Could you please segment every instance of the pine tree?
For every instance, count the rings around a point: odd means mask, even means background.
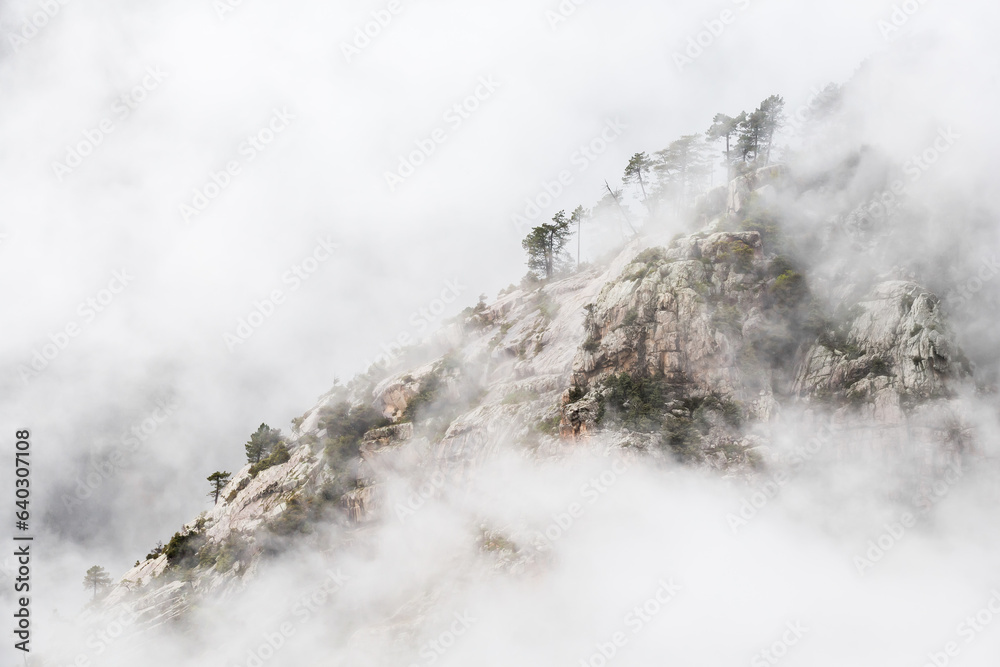
[[[262,423],[258,429],[251,437],[249,441],[245,444],[245,449],[248,462],[252,464],[259,462],[263,457],[267,456],[278,443],[282,441],[280,429],[271,429],[267,424]]]
[[[95,565],[87,570],[83,584],[85,588],[93,588],[93,599],[96,599],[98,587],[103,588],[111,584],[112,579],[103,567]]]
[[[652,161],[644,151],[633,155],[629,161],[624,173],[622,180],[625,183],[638,183],[643,195],[643,201],[647,200],[647,194],[645,188],[645,184],[644,175],[649,173],[653,165]]]
[[[737,138],[739,134],[739,126],[747,119],[744,111],[739,116],[733,117],[723,114],[717,114],[713,120],[713,124],[706,132],[706,136],[710,142],[725,138],[725,162],[727,169],[727,177],[731,179],[733,162],[731,153],[733,146],[733,139]]]
[[[565,261],[564,254],[564,249],[570,233],[570,220],[566,215],[565,211],[559,211],[553,218],[553,223],[545,223],[532,229],[528,236],[521,243],[528,255],[527,263],[530,270],[540,277],[549,280]]]
[[[762,101],[758,111],[762,114],[761,125],[761,141],[765,159],[764,164],[769,164],[774,135],[784,124],[784,99],[777,95],[773,95]]]
[[[779,95],[773,95],[762,101],[758,108],[744,118],[739,125],[739,136],[738,145],[741,156],[744,162],[756,162],[763,156],[763,166],[769,163],[774,135],[784,122],[784,101]]]
[[[214,498],[214,503],[217,504],[220,492],[230,480],[231,476],[231,472],[217,471],[210,475],[207,479],[213,486],[212,491],[210,491],[208,495]]]
[[[657,160],[654,167],[659,176],[662,193],[676,197],[678,202],[684,201],[695,188],[710,171],[706,156],[706,145],[702,136],[693,134],[684,136],[673,142],[665,149],[656,153]]]

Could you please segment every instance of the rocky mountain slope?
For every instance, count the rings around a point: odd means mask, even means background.
[[[92,619],[126,604],[142,629],[183,622],[186,610],[206,596],[220,599],[242,588],[270,558],[298,540],[312,540],[328,550],[401,508],[384,502],[383,484],[405,474],[413,485],[458,486],[499,451],[515,451],[528,458],[554,458],[577,447],[598,446],[656,460],[675,460],[738,479],[751,479],[783,461],[772,427],[792,415],[814,424],[835,422],[849,435],[838,452],[883,458],[919,447],[926,465],[920,474],[930,476],[974,445],[955,397],[974,390],[972,365],[963,356],[936,296],[911,276],[875,275],[848,267],[833,276],[812,275],[804,262],[804,246],[821,254],[836,230],[848,227],[857,207],[804,230],[789,223],[778,202],[796,199],[811,190],[771,166],[702,197],[696,206],[699,229],[662,239],[652,231],[631,241],[610,261],[543,284],[527,284],[468,310],[430,342],[409,352],[389,370],[378,369],[332,390],[292,425],[287,459],[258,471],[247,465],[224,487],[217,505],[180,529],[166,548],[139,561],[88,616]],[[325,523],[343,527],[333,542],[310,528]]]

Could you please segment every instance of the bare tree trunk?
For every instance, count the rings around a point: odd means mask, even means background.
[[[627,224],[633,235],[637,235],[636,231],[623,208],[617,196],[611,188],[607,181],[605,181],[606,187],[608,191],[611,195],[615,202],[622,216]]]

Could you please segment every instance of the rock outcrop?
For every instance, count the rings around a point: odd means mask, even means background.
[[[837,290],[781,253],[771,226],[745,219],[748,202],[758,206],[783,186],[784,169],[769,168],[738,179],[698,205],[708,220],[701,231],[644,249],[636,239],[609,262],[545,284],[511,289],[492,304],[481,304],[442,331],[436,344],[416,350],[413,365],[371,373],[333,391],[294,423],[288,460],[256,472],[244,466],[223,490],[218,505],[181,529],[164,553],[153,553],[126,574],[105,601],[105,608],[129,602],[147,628],[176,619],[202,594],[222,596],[239,589],[270,551],[302,536],[309,521],[341,521],[349,532],[379,518],[384,481],[406,467],[457,484],[498,451],[512,448],[529,457],[551,457],[600,437],[607,447],[629,448],[642,455],[672,458],[745,476],[766,464],[770,427],[787,409],[825,416],[851,428],[856,449],[883,456],[911,447],[925,448],[929,460],[969,446],[951,400],[973,373],[945,322],[937,297],[914,281],[882,279]]]

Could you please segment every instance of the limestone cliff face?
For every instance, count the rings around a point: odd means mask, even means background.
[[[383,482],[402,467],[455,484],[500,449],[514,449],[530,457],[550,457],[597,438],[608,447],[629,447],[641,455],[670,458],[748,476],[767,462],[769,427],[788,408],[826,414],[851,427],[864,450],[884,453],[919,444],[933,454],[969,445],[967,439],[951,437],[957,418],[952,400],[973,372],[949,330],[936,296],[915,282],[884,278],[838,290],[777,251],[772,227],[746,219],[739,211],[779,185],[781,170],[770,169],[735,183],[709,206],[702,231],[668,240],[636,239],[608,263],[540,286],[517,288],[465,314],[397,369],[369,374],[331,392],[301,417],[288,440],[290,458],[255,474],[247,465],[224,488],[217,505],[178,531],[170,557],[155,553],[125,574],[104,603],[105,609],[128,601],[146,628],[177,619],[202,595],[225,596],[243,586],[267,556],[291,541],[308,538],[310,522],[340,522],[348,533],[381,516]],[[385,420],[356,438],[343,435],[363,421],[338,404]],[[840,294],[837,299],[818,300],[817,294]]]

